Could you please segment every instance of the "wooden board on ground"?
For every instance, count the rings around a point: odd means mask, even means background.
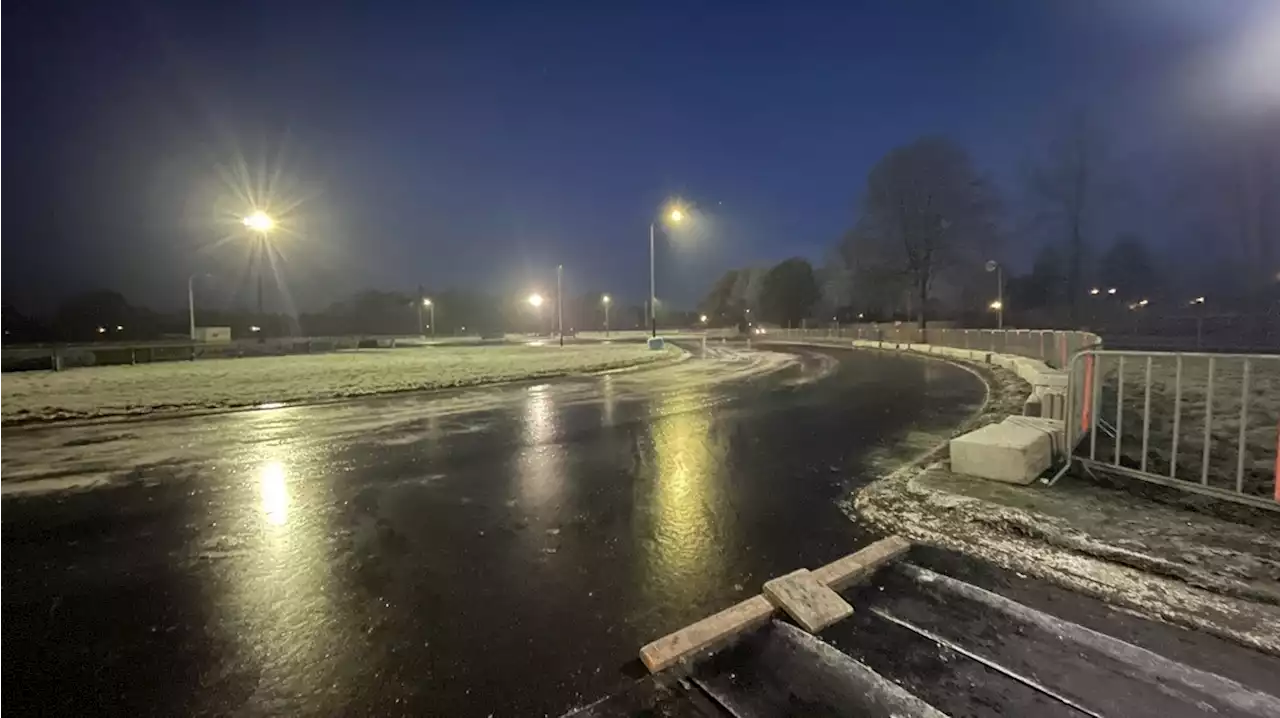
[[[865,578],[882,566],[900,556],[910,549],[912,543],[896,535],[893,535],[813,571],[816,578],[822,583],[839,592]]]
[[[808,569],[801,569],[784,576],[767,581],[764,585],[764,594],[775,605],[781,608],[805,630],[814,633],[852,614],[852,606],[832,590],[822,583]]]
[[[757,595],[648,644],[640,650],[642,661],[651,672],[662,671],[683,660],[697,658],[725,647],[738,636],[765,624],[776,610],[774,603],[765,596]],[[906,552],[912,544],[897,536],[891,536],[813,571],[811,576],[822,586],[841,590],[869,576],[880,567]],[[849,609],[845,616],[852,614],[852,607],[836,596]]]
[[[686,657],[716,650],[741,633],[758,627],[767,622],[775,610],[773,604],[763,596],[757,595],[644,646],[641,650],[642,661],[651,672],[658,672]]]

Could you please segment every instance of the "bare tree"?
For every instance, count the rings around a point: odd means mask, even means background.
[[[954,267],[980,262],[996,237],[995,220],[996,204],[990,188],[976,172],[966,152],[946,139],[929,137],[892,150],[875,164],[868,176],[858,223],[845,241],[844,254],[863,276],[876,276],[885,287],[906,282],[914,296],[919,327],[926,327],[930,293],[936,277]]]
[[[1033,225],[1048,225],[1065,234],[1066,260],[1066,290],[1071,321],[1078,321],[1080,303],[1084,293],[1084,277],[1085,257],[1088,252],[1088,237],[1092,228],[1090,220],[1095,212],[1100,183],[1103,150],[1100,135],[1084,115],[1077,115],[1049,144],[1044,156],[1029,168],[1027,182],[1035,207]]]

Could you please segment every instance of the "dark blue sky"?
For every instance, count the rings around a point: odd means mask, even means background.
[[[1264,0],[986,1],[573,3],[84,2],[80,0],[18,0],[4,5],[4,158],[5,300],[40,309],[71,289],[111,285],[136,302],[168,308],[183,302],[187,272],[211,268],[222,296],[245,295],[243,242],[214,243],[234,229],[235,188],[279,172],[274,204],[299,199],[281,243],[290,289],[302,307],[326,303],[358,287],[543,286],[561,261],[575,290],[604,289],[637,301],[647,285],[647,223],[666,196],[683,195],[707,213],[704,230],[661,252],[660,294],[692,301],[723,268],[800,254],[817,260],[851,222],[868,167],[893,146],[925,133],[948,134],[969,148],[980,167],[1013,193],[1019,165],[1064,114],[1086,107],[1135,153],[1178,135],[1192,81],[1204,64],[1278,4]]]

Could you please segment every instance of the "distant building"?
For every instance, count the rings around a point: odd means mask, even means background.
[[[218,327],[195,327],[195,337],[196,341],[207,343],[227,343],[231,341],[231,327],[220,326]]]

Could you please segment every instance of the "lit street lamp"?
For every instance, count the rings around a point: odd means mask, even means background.
[[[1113,287],[1107,289],[1107,294],[1110,295],[1115,295],[1117,292],[1117,288]]]
[[[655,244],[656,222],[651,220],[649,231],[650,277],[650,294],[649,309],[651,324],[651,336],[656,338],[656,293],[655,270]],[[681,223],[684,219],[686,214],[678,207],[672,207],[666,215],[666,219],[673,223]]]
[[[430,321],[429,325],[431,330],[432,337],[434,338],[436,333],[434,314],[434,304],[430,298],[422,298],[422,306],[427,307],[430,312]],[[419,309],[419,322],[421,326],[421,309]]]
[[[534,293],[529,296],[527,300],[529,304],[535,308],[540,308],[544,301],[542,296],[538,293]]]
[[[1090,294],[1095,296],[1099,295],[1101,290],[1099,288],[1095,287],[1090,290]]]
[[[606,337],[607,339],[609,336],[609,312],[611,301],[611,297],[607,294],[602,296],[602,302],[604,309],[604,326]]]
[[[985,266],[987,272],[996,272],[997,276],[997,286],[998,288],[997,299],[990,305],[992,309],[998,311],[998,328],[1003,330],[1003,285],[1002,268],[1000,264],[994,260],[989,260]]]
[[[260,321],[263,315],[263,269],[262,265],[267,248],[266,243],[267,234],[275,228],[276,223],[271,217],[261,210],[256,210],[242,219],[242,225],[258,235],[258,244],[255,248],[257,255],[257,313]]]

